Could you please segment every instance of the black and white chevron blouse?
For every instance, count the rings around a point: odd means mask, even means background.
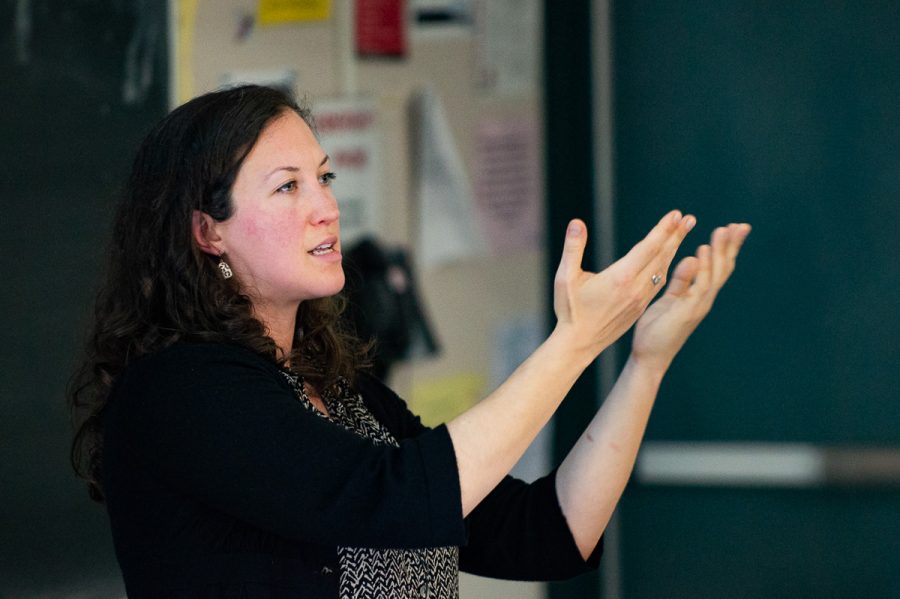
[[[339,547],[339,598],[344,599],[387,597],[402,599],[446,599],[458,597],[459,552],[458,547],[445,547],[422,549],[383,549]],[[354,394],[344,380],[331,393],[323,393],[323,400],[329,412],[327,416],[314,407],[306,393],[302,377],[282,371],[302,405],[316,414],[376,443],[397,446],[397,440],[368,410],[359,394]]]

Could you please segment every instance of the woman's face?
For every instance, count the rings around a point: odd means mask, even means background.
[[[251,298],[273,307],[289,307],[305,300],[331,296],[340,291],[344,284],[339,238],[339,210],[330,185],[334,175],[329,169],[328,159],[306,122],[293,111],[288,110],[265,128],[241,167],[232,189],[233,215],[216,226],[226,260]]]

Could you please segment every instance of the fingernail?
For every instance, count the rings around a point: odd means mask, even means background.
[[[580,235],[582,228],[580,223],[576,221],[569,224],[567,231],[567,234],[573,236]]]
[[[673,213],[672,218],[672,222],[674,223],[678,223],[681,219],[683,214],[679,211],[677,210]]]
[[[696,219],[692,216],[688,216],[685,220],[685,226],[688,231],[689,231],[694,227],[696,223]]]

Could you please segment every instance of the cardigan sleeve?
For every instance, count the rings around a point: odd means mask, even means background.
[[[602,538],[586,561],[582,558],[559,504],[555,486],[556,470],[530,484],[510,476],[505,477],[466,518],[467,541],[460,549],[460,569],[469,573],[496,578],[538,581],[562,580],[597,569],[602,552]],[[373,377],[361,375],[357,384],[369,408],[391,431],[398,438],[406,439],[428,434],[432,430],[422,424],[419,418],[411,413],[403,400]]]
[[[402,441],[399,447],[379,445],[358,436],[308,411],[298,402],[275,365],[245,349],[211,344],[177,345],[131,364],[119,381],[105,427],[116,426],[135,462],[169,487],[221,511],[282,536],[323,545],[406,548],[457,545],[465,541],[455,452],[445,426]]]
[[[602,552],[603,538],[599,542],[586,561],[582,558],[559,504],[555,487],[556,470],[550,474],[531,483],[508,476],[467,516],[468,543],[460,549],[460,569],[473,574],[498,578],[535,581],[563,580],[597,569]]]

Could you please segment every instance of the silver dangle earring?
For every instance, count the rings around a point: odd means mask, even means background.
[[[220,258],[218,265],[218,269],[220,270],[221,274],[224,279],[229,279],[233,276],[233,272],[228,264],[224,259]]]

